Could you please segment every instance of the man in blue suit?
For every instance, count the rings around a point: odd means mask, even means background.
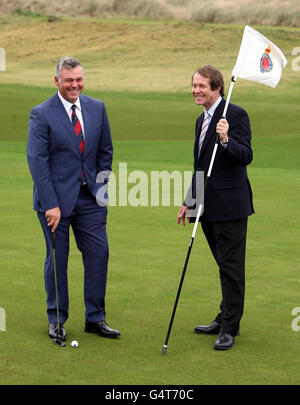
[[[109,123],[104,103],[81,94],[84,87],[84,69],[76,58],[65,57],[57,61],[55,83],[59,91],[43,103],[34,107],[30,113],[27,148],[28,165],[34,182],[33,203],[43,230],[47,251],[44,268],[45,287],[47,296],[47,311],[49,323],[49,337],[66,340],[66,332],[63,325],[68,320],[69,308],[67,273],[69,249],[69,228],[72,227],[78,249],[82,254],[84,273],[85,331],[92,332],[104,337],[114,338],[119,336],[120,332],[109,327],[105,320],[105,296],[109,250],[106,231],[107,203],[106,186],[112,165],[113,150]],[[57,317],[53,254],[51,232],[55,232],[55,248],[59,313]],[[57,330],[59,321],[62,330]]]
[[[192,91],[196,104],[204,106],[204,111],[198,118],[196,124],[194,151],[194,176],[192,184],[193,198],[196,198],[195,175],[197,171],[204,172],[204,179],[207,174],[216,139],[218,133],[220,145],[217,150],[211,175],[208,181],[204,196],[204,210],[200,219],[203,231],[213,255],[219,268],[222,296],[220,311],[213,322],[209,325],[200,325],[195,327],[194,332],[202,334],[219,334],[214,346],[218,350],[224,350],[232,348],[235,336],[239,334],[239,327],[243,312],[244,304],[245,278],[245,261],[247,222],[248,216],[254,213],[251,188],[247,174],[247,165],[251,163],[253,155],[251,145],[251,130],[248,116],[245,110],[238,106],[229,103],[226,119],[222,117],[225,105],[223,76],[216,68],[210,65],[206,65],[194,73],[192,80]],[[191,217],[191,203],[186,199],[178,214],[177,222],[185,224],[185,218],[189,217],[189,222],[195,222],[195,218]]]

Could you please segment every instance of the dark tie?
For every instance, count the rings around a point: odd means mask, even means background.
[[[71,115],[73,127],[76,135],[77,142],[80,148],[82,155],[84,151],[84,144],[85,146],[82,128],[79,120],[76,114],[76,105],[72,105],[72,117]],[[85,176],[84,169],[82,169],[82,175],[83,177],[82,184],[85,184]]]
[[[77,140],[78,143],[82,154],[84,151],[84,139],[81,125],[79,120],[76,114],[76,105],[72,105],[72,114],[71,119],[72,117],[72,122],[75,132]]]

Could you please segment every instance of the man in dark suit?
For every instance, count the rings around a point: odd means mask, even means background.
[[[120,332],[109,327],[105,321],[105,296],[109,250],[106,231],[107,202],[106,187],[112,163],[113,149],[109,124],[104,103],[81,94],[84,87],[84,69],[76,58],[65,57],[57,61],[55,83],[59,91],[43,103],[33,108],[30,113],[27,148],[28,165],[34,182],[33,198],[34,206],[43,230],[47,251],[44,268],[45,287],[47,295],[47,311],[49,323],[48,333],[51,338],[67,339],[63,324],[68,320],[69,308],[67,273],[69,249],[69,228],[72,226],[77,246],[82,254],[84,271],[85,332],[93,332],[105,337],[118,337]],[[57,316],[53,253],[51,232],[55,232],[55,247],[59,312]],[[58,331],[58,321],[62,327]]]
[[[245,110],[238,106],[229,103],[226,118],[222,117],[225,105],[223,76],[216,68],[210,65],[206,65],[194,73],[192,80],[192,91],[196,104],[204,106],[204,111],[198,118],[196,122],[196,135],[194,147],[194,176],[192,184],[194,199],[195,197],[195,172],[200,171],[204,172],[204,178],[206,178],[217,135],[219,135],[219,143],[210,178],[208,179],[204,197],[204,209],[200,219],[203,231],[219,269],[222,293],[222,300],[220,306],[220,311],[213,322],[209,325],[200,325],[195,327],[194,332],[205,334],[219,334],[214,346],[215,349],[224,350],[232,348],[235,336],[239,334],[240,321],[242,317],[244,305],[245,279],[245,259],[247,222],[248,216],[254,213],[251,187],[248,179],[246,166],[251,163],[253,155],[251,145],[251,132],[249,119]],[[185,224],[185,216],[192,222],[196,220],[191,216],[191,205],[186,199],[178,214],[177,222]]]

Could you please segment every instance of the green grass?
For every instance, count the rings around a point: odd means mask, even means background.
[[[232,98],[233,102],[241,105],[249,112],[253,134],[254,160],[248,170],[253,189],[256,214],[249,219],[246,274],[247,278],[245,312],[241,326],[241,332],[232,350],[222,353],[213,350],[214,336],[194,335],[193,328],[196,324],[210,322],[217,312],[221,296],[217,269],[200,228],[197,233],[173,327],[167,355],[162,358],[161,353],[192,230],[190,226],[184,228],[176,224],[178,207],[109,207],[108,223],[110,257],[107,296],[107,320],[110,325],[121,330],[122,337],[115,341],[102,339],[84,332],[83,273],[81,258],[72,235],[69,268],[70,317],[67,323],[68,345],[63,350],[56,347],[47,336],[43,266],[45,247],[40,225],[32,208],[32,182],[26,162],[26,143],[29,109],[54,93],[55,88],[19,84],[23,72],[20,67],[16,72],[16,83],[6,82],[1,72],[0,99],[1,122],[0,145],[0,249],[1,265],[0,306],[6,310],[7,330],[0,333],[0,384],[42,385],[89,384],[169,384],[272,385],[299,384],[299,334],[291,329],[293,307],[299,306],[299,247],[300,163],[299,159],[300,139],[297,117],[299,106],[298,94],[299,86],[295,74],[288,71],[277,89],[237,81]],[[174,92],[166,87],[161,93],[142,87],[139,91],[114,89],[103,91],[90,84],[86,89],[86,94],[105,100],[111,125],[114,145],[113,171],[117,174],[119,162],[127,162],[129,172],[140,169],[150,174],[151,170],[191,171],[195,119],[201,111],[193,103],[189,90]],[[75,351],[68,343],[77,338],[80,346]],[[236,26],[226,30],[227,35],[235,35]],[[210,26],[216,33],[216,43],[222,32]],[[173,66],[160,66],[166,74]]]
[[[255,163],[248,169],[255,195],[256,215],[249,220],[246,308],[240,337],[236,339],[234,350],[221,354],[212,350],[214,337],[195,336],[192,331],[194,324],[210,321],[216,313],[220,295],[217,271],[200,230],[196,239],[171,337],[167,356],[162,358],[160,353],[168,324],[192,228],[180,228],[176,224],[177,207],[153,208],[111,207],[109,211],[108,230],[111,250],[107,300],[108,318],[111,325],[120,328],[123,337],[118,341],[108,341],[83,333],[84,309],[82,295],[82,271],[81,260],[72,237],[69,273],[71,309],[67,329],[70,340],[77,338],[81,348],[58,350],[48,339],[42,271],[45,250],[39,224],[31,208],[31,182],[26,162],[24,141],[1,141],[1,211],[6,214],[1,217],[1,243],[2,292],[0,305],[5,308],[7,315],[7,331],[1,333],[1,379],[3,384],[298,384],[297,362],[298,334],[291,330],[291,309],[299,304],[297,283],[299,268],[298,258],[299,236],[297,230],[299,226],[298,212],[300,191],[296,149],[294,136],[286,136],[278,143],[276,134],[254,138]],[[192,139],[185,141],[158,140],[150,141],[115,141],[115,169],[123,161],[128,162],[128,170],[190,170]],[[286,159],[274,159],[286,147]],[[62,372],[55,373],[57,366]]]

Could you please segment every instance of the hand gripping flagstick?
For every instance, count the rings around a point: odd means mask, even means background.
[[[166,337],[165,342],[162,349],[162,355],[165,355],[168,347],[168,342],[170,335],[175,315],[179,299],[183,283],[187,267],[193,244],[195,237],[199,221],[202,211],[203,207],[203,203],[200,203],[198,209],[196,218],[186,257],[177,293],[173,310],[170,321],[169,326]],[[219,143],[219,136],[217,133],[215,143],[210,162],[209,167],[205,181],[204,186],[204,193],[213,168],[213,166]],[[231,80],[231,84],[226,102],[222,116],[225,119],[231,95],[235,81],[234,75]]]
[[[231,83],[222,117],[226,119],[226,115],[233,88],[237,77],[252,81],[258,82],[272,87],[276,87],[280,79],[282,70],[287,64],[287,60],[279,48],[264,36],[250,27],[245,25],[244,32],[238,57],[232,73]],[[168,343],[182,286],[194,240],[203,206],[200,202],[198,210],[182,274],[174,306],[164,345],[163,344],[162,354],[165,355],[168,347]],[[219,136],[217,133],[215,145],[213,150],[207,175],[204,185],[204,194],[206,186],[211,174],[219,142]]]

